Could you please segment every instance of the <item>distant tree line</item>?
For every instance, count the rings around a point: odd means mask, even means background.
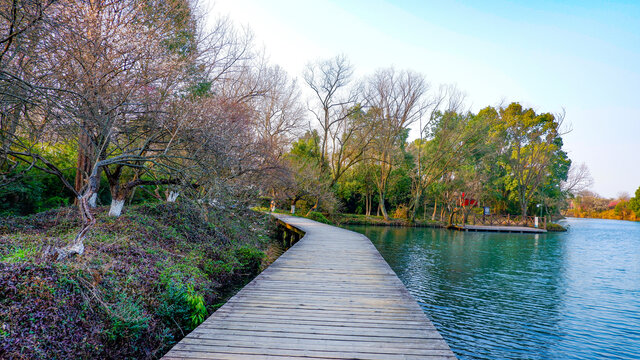
[[[289,181],[274,185],[273,193],[281,202],[304,210],[340,211],[370,215],[380,215],[388,219],[392,209],[394,217],[443,219],[456,213],[466,217],[479,206],[489,206],[494,213],[519,215],[525,217],[531,214],[554,214],[567,205],[566,200],[590,186],[592,181],[586,166],[574,167],[563,148],[563,126],[564,114],[540,113],[516,103],[485,108],[474,114],[465,107],[464,95],[453,86],[433,87],[422,74],[390,68],[381,69],[359,81],[353,78],[353,69],[344,55],[309,64],[304,74],[304,79],[313,96],[308,105],[318,125],[296,141],[287,157],[291,167],[299,169]],[[419,128],[419,138],[409,142],[408,136],[410,126]]]
[[[567,214],[571,216],[581,217],[625,220],[640,221],[640,187],[636,190],[634,198],[624,191],[620,193],[614,198],[605,198],[589,190],[585,190],[578,193],[571,201]]]

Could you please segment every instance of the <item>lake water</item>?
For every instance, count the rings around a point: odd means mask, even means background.
[[[640,359],[640,223],[608,220],[568,219],[562,223],[569,226],[569,232],[540,235],[462,232],[439,229],[349,226],[350,230],[359,231],[369,237],[427,314],[460,359]]]

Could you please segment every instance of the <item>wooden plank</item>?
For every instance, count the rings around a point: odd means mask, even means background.
[[[408,344],[415,343],[422,343],[434,340],[441,340],[441,338],[432,337],[428,338],[421,337],[417,338],[412,338],[388,336],[365,336],[352,334],[346,335],[319,334],[283,332],[279,333],[258,331],[254,330],[234,330],[236,331],[225,330],[215,331],[211,329],[196,329],[188,335],[188,338],[209,339],[216,339],[222,337],[228,338],[231,337],[236,338],[246,336],[250,336],[257,339],[263,339],[276,338],[287,339],[291,338],[298,339],[317,339],[341,341],[345,341],[353,343],[358,342],[372,342],[385,344],[398,343]]]
[[[237,337],[232,339],[217,339],[189,338],[184,340],[183,344],[193,345],[216,346],[253,347],[267,347],[271,348],[295,350],[302,349],[318,351],[348,351],[368,353],[397,353],[407,348],[407,353],[414,354],[426,353],[432,350],[446,350],[441,341],[435,339],[418,342],[408,342],[406,347],[404,343],[397,342],[393,343],[387,343],[364,341],[354,342],[335,340],[264,337]]]
[[[292,334],[288,337],[276,336],[271,336],[268,334],[228,334],[220,332],[185,338],[185,343],[204,343],[217,341],[221,341],[227,344],[233,343],[241,344],[247,342],[254,344],[258,343],[263,345],[267,345],[273,342],[280,344],[321,344],[325,346],[361,346],[380,347],[381,345],[387,348],[394,347],[412,349],[444,349],[441,339],[425,339],[394,341],[389,342],[384,339],[373,339],[366,337],[347,337],[326,338]]]
[[[164,359],[400,359],[456,359],[447,344],[400,281],[369,240],[363,235],[306,219],[287,216],[277,216],[283,227],[304,235],[299,241],[195,330],[174,346]]]
[[[362,353],[349,351],[320,351],[301,349],[282,349],[270,348],[266,349],[258,348],[234,347],[210,347],[199,345],[186,345],[178,343],[175,348],[177,352],[183,351],[197,354],[198,358],[218,359],[218,353],[244,355],[264,355],[264,350],[268,350],[270,355],[285,357],[294,357],[292,356],[317,358],[318,357],[334,359],[361,359],[365,360],[392,359],[403,360],[410,356],[425,358],[456,358],[448,354],[451,354],[450,350],[431,350],[430,353],[416,355],[400,352],[393,354]]]

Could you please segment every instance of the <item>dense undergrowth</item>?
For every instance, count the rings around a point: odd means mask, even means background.
[[[229,295],[256,275],[268,262],[265,256],[276,223],[268,216],[260,212],[218,210],[203,214],[197,206],[186,203],[161,203],[131,207],[119,219],[106,217],[104,208],[98,210],[98,222],[85,243],[85,254],[57,263],[41,255],[46,246],[65,244],[74,237],[81,222],[74,208],[65,208],[25,217],[0,219],[0,359],[34,359],[119,358],[152,359],[161,357],[173,345],[223,303]]]

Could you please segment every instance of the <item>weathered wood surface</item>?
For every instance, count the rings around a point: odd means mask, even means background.
[[[164,359],[439,359],[456,359],[449,347],[398,278],[368,239],[363,235],[303,218],[278,215],[280,220],[305,232],[305,236],[262,273],[165,355]]]
[[[466,225],[459,230],[472,231],[478,231],[497,232],[520,233],[546,233],[548,230],[537,228],[528,227],[520,226],[504,226],[482,225]]]

